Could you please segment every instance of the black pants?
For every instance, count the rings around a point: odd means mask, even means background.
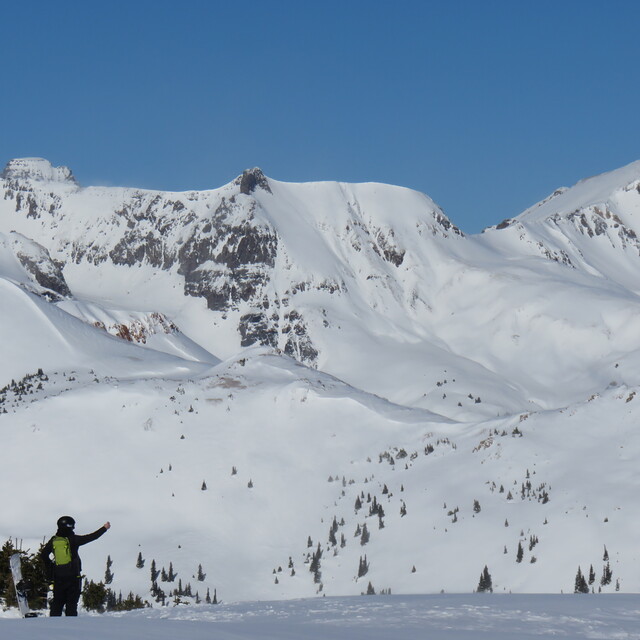
[[[64,607],[66,616],[78,616],[78,603],[81,593],[81,586],[82,580],[78,577],[63,577],[55,579],[53,597],[50,607],[50,616],[61,616]]]

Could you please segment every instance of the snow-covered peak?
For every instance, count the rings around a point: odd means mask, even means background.
[[[559,189],[547,198],[528,209],[518,216],[516,220],[526,224],[547,219],[551,216],[558,215],[562,216],[596,206],[615,206],[621,195],[634,190],[640,192],[640,159],[621,168],[582,180],[572,187]]]
[[[248,195],[254,192],[256,188],[260,188],[269,193],[271,193],[271,189],[269,185],[269,181],[260,168],[254,167],[255,168],[245,170],[234,182],[234,184],[239,185],[241,193]]]
[[[78,184],[77,183],[70,169],[65,166],[55,167],[47,160],[43,158],[17,158],[8,162],[0,177],[6,180],[29,180],[43,182],[66,182],[74,184]]]

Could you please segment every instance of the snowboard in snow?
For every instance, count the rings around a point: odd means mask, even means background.
[[[22,577],[21,560],[21,554],[17,553],[11,555],[10,560],[10,566],[14,583],[19,610],[22,616],[26,618],[33,617],[37,617],[36,613],[31,611],[28,604],[27,594],[29,590],[30,586]]]

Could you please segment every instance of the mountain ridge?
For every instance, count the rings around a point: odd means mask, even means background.
[[[572,588],[577,567],[601,569],[603,546],[610,550],[614,581],[593,589],[637,591],[634,499],[640,485],[635,463],[640,447],[637,429],[640,368],[640,302],[636,293],[639,253],[632,233],[640,191],[615,187],[608,210],[569,188],[505,226],[466,237],[427,195],[379,183],[283,183],[253,168],[217,190],[174,193],[123,188],[81,187],[39,162],[32,163],[38,177],[1,174],[0,190],[0,286],[3,291],[0,378],[0,424],[9,458],[2,469],[6,481],[22,476],[21,489],[6,501],[0,537],[21,537],[33,546],[63,511],[87,523],[108,516],[114,524],[108,540],[118,588],[149,594],[149,572],[136,567],[137,552],[165,567],[171,562],[186,583],[202,563],[208,576],[201,584],[229,600],[360,594],[370,580],[376,588],[406,593],[473,590],[484,565],[490,567],[496,591],[557,591]],[[87,553],[86,570],[99,577],[104,558]],[[585,203],[577,212],[552,207],[572,199]],[[24,452],[29,452],[30,473],[24,476]],[[153,589],[173,590],[177,585],[161,582]],[[614,184],[610,174],[595,181]]]

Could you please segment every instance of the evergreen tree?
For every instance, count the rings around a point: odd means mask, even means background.
[[[574,587],[574,593],[589,593],[589,587],[580,567],[579,567],[576,575]]]
[[[590,566],[590,567],[588,583],[589,585],[593,585],[595,581],[596,577],[595,572],[593,568],[593,565]]]
[[[319,542],[317,549],[314,553],[310,565],[309,569],[314,575],[314,583],[318,584],[321,580],[320,562],[322,555],[322,550]]]
[[[206,575],[203,571],[202,566],[201,564],[198,565],[197,580],[200,581],[204,581],[206,577]]]
[[[364,559],[361,555],[359,562],[358,574],[358,578],[363,577],[368,572],[369,568],[369,564],[367,561],[366,555],[365,554]]]
[[[366,594],[369,595],[375,595],[375,591],[371,582],[369,582]]]
[[[140,569],[144,567],[145,561],[142,556],[141,552],[139,552],[136,564],[136,566],[139,570]]]
[[[607,562],[603,569],[603,574],[600,582],[602,586],[605,586],[610,584],[612,580],[612,573],[609,562]]]
[[[25,582],[32,584],[28,595],[29,603],[32,609],[45,608],[49,581],[47,577],[44,565],[38,553],[34,554],[16,548],[13,542],[10,538],[5,543],[0,550],[0,597],[8,607],[16,607],[17,603],[14,586],[9,563],[11,555],[17,552],[21,554],[22,575]]]
[[[113,580],[114,575],[111,571],[111,567],[113,563],[109,555],[107,558],[104,582],[106,584],[111,584]]]
[[[492,583],[492,578],[488,570],[488,567],[485,565],[483,572],[481,573],[479,583],[477,588],[477,592],[493,592]]]
[[[150,569],[151,577],[151,581],[152,583],[156,582],[160,574],[156,567],[156,563],[155,559],[152,559],[152,561]]]
[[[92,581],[86,581],[82,591],[82,601],[85,608],[90,611],[96,611],[99,613],[104,613],[107,601],[107,589],[103,582],[95,583]]]
[[[604,549],[603,560],[604,562],[608,562],[609,560],[609,556],[608,551],[605,544]]]
[[[366,523],[363,526],[361,535],[360,544],[363,546],[367,544],[369,542],[370,536]]]
[[[523,548],[521,542],[519,542],[518,546],[516,562],[521,563],[523,559],[524,553]]]
[[[107,589],[106,610],[110,612],[117,609],[117,598],[114,591],[110,589]]]

